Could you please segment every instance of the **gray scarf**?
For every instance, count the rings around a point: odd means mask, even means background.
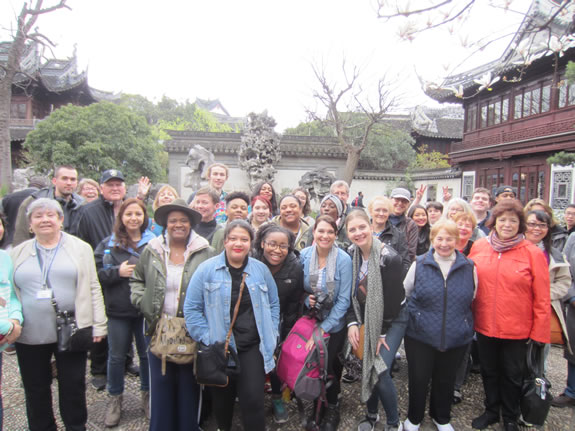
[[[362,402],[366,403],[372,393],[373,388],[377,382],[380,374],[388,368],[380,355],[376,353],[377,344],[380,338],[383,319],[384,302],[380,266],[381,253],[385,251],[383,244],[378,239],[374,237],[368,262],[367,287],[367,295],[365,307],[365,318],[361,314],[361,308],[356,296],[356,286],[361,265],[360,261],[361,251],[358,247],[354,247],[353,260],[353,270],[354,290],[352,294],[352,306],[360,324],[365,323],[363,361],[362,365],[361,396]]]
[[[338,247],[334,244],[330,250],[326,260],[325,282],[329,296],[333,300],[335,285],[334,281],[335,277],[336,264],[338,253]],[[311,254],[310,267],[309,271],[311,287],[315,294],[316,290],[320,290],[322,286],[317,286],[320,270],[318,267],[318,258],[317,245],[314,243]]]

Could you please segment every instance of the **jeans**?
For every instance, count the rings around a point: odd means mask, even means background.
[[[408,321],[408,314],[407,307],[403,306],[398,315],[386,333],[386,342],[389,347],[389,351],[382,346],[379,353],[387,366],[386,370],[380,374],[377,382],[373,389],[372,394],[367,402],[367,409],[369,414],[377,414],[378,410],[378,402],[381,401],[386,414],[387,425],[397,425],[399,422],[398,405],[396,388],[390,374],[390,370],[397,351],[401,343],[405,333]]]
[[[575,364],[568,362],[567,379],[567,385],[564,391],[565,395],[566,395],[572,398],[575,398]]]
[[[86,431],[87,417],[85,372],[86,368],[87,352],[58,352],[56,343],[37,345],[31,345],[16,343],[16,352],[26,399],[27,418],[30,431],[58,431],[52,407],[52,375],[51,360],[54,355],[57,367],[60,415],[67,431]]]
[[[143,317],[131,318],[116,318],[108,317],[108,343],[109,349],[107,371],[107,380],[108,392],[112,395],[121,395],[124,391],[124,376],[126,357],[132,342],[132,336],[134,336],[140,364],[140,387],[142,391],[149,391],[149,368],[147,354],[147,344],[144,337],[143,328]]]

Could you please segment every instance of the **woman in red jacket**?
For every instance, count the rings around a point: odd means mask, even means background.
[[[507,200],[496,205],[487,224],[492,230],[488,237],[475,242],[469,256],[476,264],[479,282],[474,305],[474,321],[477,334],[482,377],[486,396],[484,413],[472,421],[472,428],[483,429],[500,420],[500,409],[503,418],[505,431],[518,430],[517,421],[519,414],[520,395],[525,370],[527,342],[550,343],[550,300],[549,273],[545,256],[539,248],[523,238],[526,227],[524,215],[520,202],[516,200]]]

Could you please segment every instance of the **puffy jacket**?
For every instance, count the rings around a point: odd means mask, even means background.
[[[132,257],[139,258],[142,251],[148,242],[152,239],[156,237],[151,231],[147,230],[143,234],[136,250],[123,248],[125,247],[115,245],[115,239],[114,235],[104,239],[97,247],[94,253],[98,276],[103,291],[107,317],[122,318],[132,318],[137,317],[140,313],[132,304],[130,300],[130,293],[129,278],[119,276],[119,269],[121,264]],[[106,257],[106,250],[109,250],[109,258]]]
[[[506,252],[497,253],[485,237],[474,243],[469,256],[475,263],[479,281],[474,306],[475,330],[486,336],[504,339],[531,339],[544,343],[550,343],[550,290],[549,271],[546,258],[540,249],[526,240]]]
[[[438,263],[434,260],[434,250],[430,251],[417,258],[414,288],[408,300],[409,320],[406,335],[442,351],[461,346],[471,342],[473,335],[473,317],[471,308],[475,287],[473,272],[473,263],[457,250],[455,259],[445,280]]]
[[[167,272],[164,255],[168,248],[164,241],[164,237],[160,236],[150,240],[141,255],[129,283],[131,291],[130,301],[144,316],[148,324],[147,335],[153,335],[157,322],[161,315],[164,306]],[[180,304],[183,305],[187,292],[188,283],[199,265],[206,260],[213,256],[213,250],[204,238],[192,232],[185,254],[185,261],[180,290]]]
[[[411,264],[407,242],[407,240],[404,232],[391,224],[392,223],[388,220],[384,229],[379,235],[378,238],[381,242],[393,248],[400,256],[402,260],[402,279],[405,278]]]
[[[187,328],[192,338],[207,345],[225,341],[231,321],[231,288],[232,284],[231,275],[226,264],[225,252],[206,261],[200,265],[190,281],[184,307],[184,313]],[[276,347],[279,334],[279,318],[280,308],[276,284],[267,266],[256,259],[250,258],[244,270],[247,274],[244,294],[249,293],[260,342],[260,351],[263,357],[265,372],[270,372],[275,366],[273,354]],[[232,334],[230,344],[235,350],[235,341]]]
[[[71,198],[67,201],[61,198],[56,198],[54,187],[50,187],[41,189],[33,193],[23,201],[18,210],[14,231],[13,242],[14,247],[33,237],[33,234],[30,233],[28,220],[26,213],[29,206],[34,200],[41,198],[48,198],[57,200],[61,205],[64,215],[64,221],[63,230],[68,233],[76,234],[76,226],[78,222],[79,215],[79,211],[84,201],[82,197],[75,193],[72,194]]]
[[[300,310],[305,292],[303,284],[303,267],[296,252],[290,252],[287,256],[281,269],[276,273],[272,275],[276,283],[277,287],[280,304],[280,320],[281,324],[280,333],[281,341],[285,338],[301,314]],[[255,258],[265,263],[263,256],[259,255]]]

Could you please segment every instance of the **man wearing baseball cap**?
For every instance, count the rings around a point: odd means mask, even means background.
[[[510,186],[504,185],[497,187],[495,194],[495,199],[497,203],[498,203],[505,199],[516,199],[517,197],[516,188]]]
[[[406,188],[396,188],[392,190],[390,197],[392,201],[392,213],[389,217],[390,223],[405,233],[407,240],[409,255],[411,262],[415,260],[418,241],[418,228],[414,221],[406,216],[407,211],[411,200],[411,194]]]

